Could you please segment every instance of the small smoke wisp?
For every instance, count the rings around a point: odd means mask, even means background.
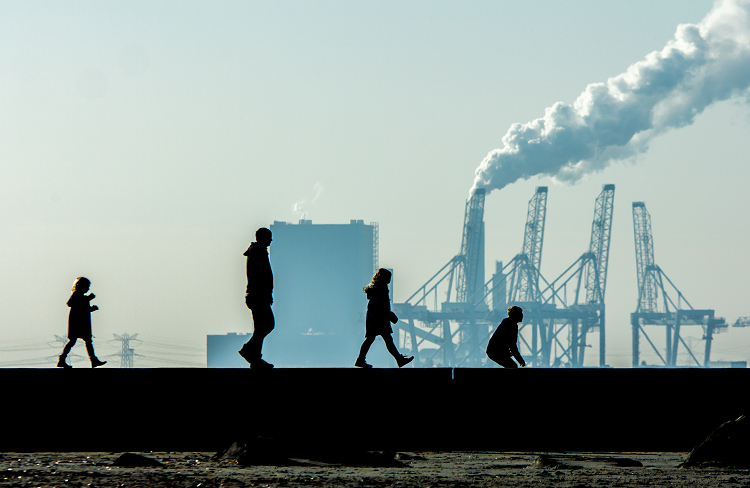
[[[295,214],[299,220],[307,219],[309,212],[309,208],[318,201],[324,190],[324,187],[317,181],[313,187],[313,191],[314,195],[309,202],[305,199],[299,200],[293,204],[292,209]]]
[[[670,129],[687,126],[711,104],[738,96],[747,96],[750,85],[750,0],[720,0],[699,24],[679,24],[674,38],[660,51],[651,52],[645,59],[630,66],[625,72],[602,83],[589,84],[572,105],[559,102],[546,109],[543,117],[524,124],[514,123],[502,139],[503,147],[490,152],[476,170],[472,193],[478,188],[501,189],[517,180],[546,175],[558,181],[574,183],[586,175],[603,170],[613,161],[629,159],[644,153],[654,137]]]

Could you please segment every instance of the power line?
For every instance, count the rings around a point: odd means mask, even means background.
[[[147,356],[139,355],[145,360],[149,360],[163,363],[181,365],[189,367],[205,367],[205,364],[201,363],[197,363],[178,360],[173,360]]]
[[[205,349],[186,343],[172,343],[164,341],[151,341],[138,338],[138,334],[126,334],[113,335],[113,339],[103,342],[98,346],[113,354],[104,355],[108,358],[120,357],[120,367],[133,368],[137,362],[140,367],[152,363],[158,363],[189,367],[205,367]],[[47,341],[30,340],[20,341],[10,341],[4,344],[4,348],[0,349],[1,355],[0,368],[27,367],[50,367],[56,363],[58,355],[48,356],[50,349],[61,349],[68,339],[67,337],[55,335],[53,340]],[[85,357],[74,352],[84,345],[78,342],[69,357],[72,364],[85,360]],[[34,351],[39,352],[38,357],[23,357]],[[143,354],[135,353],[135,345]],[[12,358],[18,353],[21,358]],[[114,351],[107,350],[110,348],[117,349]]]
[[[156,341],[144,340],[142,342],[145,346],[146,344],[150,345],[154,345],[160,347],[171,348],[176,349],[197,351],[201,352],[205,352],[205,349],[197,347],[184,345],[175,343],[167,343]]]

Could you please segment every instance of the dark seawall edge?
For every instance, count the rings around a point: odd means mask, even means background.
[[[517,370],[457,368],[413,369],[280,369],[268,370],[232,369],[75,369],[71,370],[51,369],[0,369],[3,414],[0,451],[32,452],[53,451],[214,451],[235,440],[257,435],[272,437],[288,443],[351,449],[416,451],[475,450],[500,451],[578,451],[607,452],[688,451],[721,423],[750,412],[747,388],[750,383],[749,369],[521,369]]]

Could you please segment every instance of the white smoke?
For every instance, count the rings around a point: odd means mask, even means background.
[[[589,84],[572,106],[559,102],[546,109],[543,117],[524,124],[514,123],[503,138],[503,147],[490,152],[477,168],[472,193],[476,188],[500,189],[516,181],[538,175],[547,175],[559,181],[574,183],[587,174],[605,169],[612,161],[631,158],[645,152],[652,138],[670,129],[687,126],[712,103],[747,94],[750,83],[750,0],[720,0],[699,24],[679,24],[673,39],[661,51],[649,53],[644,60],[630,66],[627,71],[602,83]]]
[[[309,213],[309,209],[314,203],[318,201],[324,190],[324,188],[320,182],[316,182],[313,188],[314,195],[309,202],[305,199],[298,200],[292,207],[293,211],[299,219],[306,219]]]

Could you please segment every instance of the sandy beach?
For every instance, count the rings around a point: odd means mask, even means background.
[[[6,453],[0,454],[1,471],[0,486],[7,487],[65,486],[82,487],[192,487],[245,486],[268,487],[312,486],[380,487],[393,486],[440,487],[468,486],[569,487],[635,487],[639,486],[668,487],[710,487],[727,486],[750,487],[750,470],[704,469],[684,469],[677,466],[686,457],[684,453],[549,453],[559,460],[566,460],[567,468],[542,468],[530,467],[541,453],[459,452],[431,452],[405,453],[402,460],[404,467],[382,468],[327,466],[240,466],[233,462],[211,460],[214,453],[198,452],[159,452],[137,453],[162,463],[162,467],[119,467],[112,464],[122,453]],[[606,458],[616,457],[639,461],[643,467],[619,467],[606,463]]]

